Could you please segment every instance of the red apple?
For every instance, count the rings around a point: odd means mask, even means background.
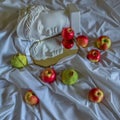
[[[56,73],[54,69],[52,68],[48,68],[44,69],[41,73],[41,78],[44,82],[49,83],[51,83],[55,81],[56,79]]]
[[[95,49],[92,49],[92,50],[88,52],[87,57],[91,62],[98,62],[100,59],[101,55],[99,51]]]
[[[70,41],[63,39],[62,42],[62,46],[63,44],[64,48],[69,49],[73,47],[74,45],[74,41],[72,40],[68,40]]]
[[[63,28],[62,33],[61,32],[63,39],[68,40],[72,40],[74,37],[74,30],[70,27],[65,27],[67,28]]]
[[[88,37],[83,35],[79,35],[76,39],[77,42],[79,46],[84,47],[86,47],[88,44]]]
[[[103,100],[104,96],[104,94],[102,90],[98,88],[94,88],[90,90],[88,94],[88,99],[93,102],[99,103]]]
[[[28,90],[25,94],[25,99],[26,103],[30,104],[31,105],[35,105],[39,103],[39,98],[34,94],[32,90]]]
[[[111,46],[111,41],[109,37],[107,36],[100,36],[96,41],[96,45],[98,49],[102,50],[106,50],[110,48]]]

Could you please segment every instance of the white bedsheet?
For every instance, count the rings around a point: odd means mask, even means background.
[[[120,0],[0,0],[0,120],[120,120],[120,60]],[[19,39],[16,34],[16,28],[18,13],[19,9],[26,6],[30,4],[41,4],[46,6],[52,9],[60,9],[64,8],[67,4],[72,2],[74,3],[79,7],[81,14],[81,34],[87,35],[89,38],[89,46],[80,50],[78,54],[68,58],[63,59],[57,64],[53,66],[57,73],[57,80],[51,84],[47,84],[40,81],[39,74],[45,68],[35,65],[31,60],[29,52],[29,48],[32,43],[28,43]],[[112,45],[110,49],[106,51],[101,51],[102,56],[99,63],[91,63],[86,57],[87,52],[94,47],[94,43],[95,39],[102,35],[106,35],[110,37],[112,41]],[[79,79],[77,83],[71,86],[67,86],[61,83],[61,71],[67,68],[73,68],[77,70],[80,75]],[[10,64],[10,60],[11,56],[19,52],[23,53],[27,55],[29,61],[29,65],[21,70],[13,68]],[[87,97],[88,92],[92,87],[97,87],[101,88],[104,92],[105,96],[103,102],[98,104],[90,102]],[[25,93],[27,89],[32,89],[39,98],[41,102],[35,106],[31,106],[25,103],[23,98]]]

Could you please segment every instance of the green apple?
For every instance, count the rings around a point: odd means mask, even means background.
[[[67,85],[72,85],[76,83],[78,79],[78,75],[77,71],[71,68],[72,69],[67,69],[62,72],[62,82]]]
[[[12,55],[11,61],[11,65],[16,68],[20,68],[19,69],[24,67],[28,64],[27,57],[23,54],[17,53],[19,54],[17,54],[13,56]]]

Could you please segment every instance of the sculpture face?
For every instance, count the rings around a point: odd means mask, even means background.
[[[47,36],[52,36],[57,34],[61,32],[63,27],[65,27],[67,23],[68,19],[65,15],[64,11],[63,10],[55,11],[49,10],[51,11],[45,11],[41,12],[41,13],[38,19],[40,20],[43,26],[43,30],[42,34],[45,34],[46,36],[49,35]]]
[[[44,60],[48,58],[51,58],[63,53],[63,48],[61,44],[59,43],[61,43],[60,39],[56,38],[52,38],[42,41],[36,42],[30,47],[30,51],[31,57],[35,59],[36,60]]]
[[[63,27],[66,26],[68,20],[64,13],[64,11],[60,10],[62,11],[55,11],[49,10],[51,11],[42,11],[38,17],[38,19],[36,19],[33,23],[32,28],[34,29],[34,33],[32,30],[31,35],[31,36],[37,38],[35,39],[40,39],[40,40],[48,38],[56,35],[60,33],[61,32]],[[37,33],[39,35],[34,35]],[[38,36],[38,38],[35,37]]]
[[[19,23],[17,31],[18,32],[18,36],[28,40],[34,40],[32,41],[47,39],[45,38],[49,38],[58,34],[61,32],[63,27],[68,26],[69,26],[69,23],[68,16],[66,15],[64,10],[55,10],[57,11],[48,9],[46,7],[40,6],[36,6],[38,7],[32,7],[28,9],[30,10],[26,11],[23,11],[27,14],[20,20],[23,21]]]

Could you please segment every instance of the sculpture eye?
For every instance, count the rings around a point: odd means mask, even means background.
[[[37,29],[40,35],[41,34],[42,34],[44,28],[40,20],[38,23]]]
[[[42,10],[42,13],[48,14],[48,11],[46,10]]]

